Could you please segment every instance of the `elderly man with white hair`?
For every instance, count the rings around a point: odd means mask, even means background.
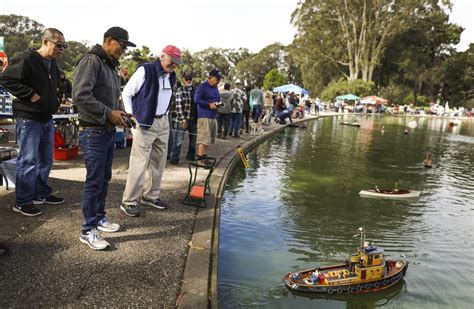
[[[138,126],[132,129],[133,141],[129,164],[129,170],[126,185],[123,195],[121,209],[128,215],[134,217],[140,215],[138,204],[147,205],[161,210],[169,208],[167,204],[160,199],[161,179],[166,164],[169,130],[168,112],[172,95],[173,88],[176,82],[176,74],[174,70],[183,63],[181,50],[171,44],[164,48],[158,61],[140,66],[127,83],[122,94],[125,112],[133,114]]]

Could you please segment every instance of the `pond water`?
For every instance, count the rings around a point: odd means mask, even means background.
[[[258,146],[249,153],[250,167],[245,170],[240,163],[234,170],[223,198],[220,224],[218,274],[218,300],[220,308],[254,307],[263,308],[362,308],[383,307],[463,308],[474,302],[474,251],[473,247],[474,221],[474,121],[465,119],[460,125],[451,127],[446,119],[416,118],[417,128],[404,135],[405,124],[414,119],[398,117],[363,116],[325,117],[308,123],[307,129],[287,128]],[[367,228],[367,239],[384,248],[389,259],[398,259],[402,253],[410,264],[404,281],[384,291],[363,295],[320,295],[295,293],[287,290],[281,279],[287,272],[342,263],[357,247],[359,239],[353,237],[360,225]],[[360,198],[358,192],[362,189],[371,189],[376,185],[381,188],[393,188],[395,181],[402,188],[422,190],[422,196],[414,201],[390,201]],[[427,152],[432,153],[433,169],[425,169],[422,163]],[[339,125],[343,120],[361,122],[361,128]]]

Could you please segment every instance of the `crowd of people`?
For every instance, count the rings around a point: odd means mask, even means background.
[[[160,198],[161,182],[167,159],[172,164],[179,164],[182,144],[187,134],[189,141],[185,158],[206,165],[208,150],[217,138],[239,138],[243,131],[249,133],[252,125],[257,132],[265,125],[269,125],[273,115],[276,122],[282,123],[304,114],[304,104],[300,107],[299,98],[292,93],[285,98],[255,87],[247,87],[239,80],[223,83],[223,77],[217,68],[210,71],[206,80],[197,85],[192,72],[185,72],[179,77],[174,70],[183,63],[181,50],[173,45],[165,46],[157,62],[142,64],[130,77],[127,71],[119,68],[119,60],[127,48],[137,46],[129,40],[128,32],[120,27],[113,27],[104,32],[102,44],[97,44],[79,60],[74,72],[72,85],[58,67],[56,60],[68,47],[63,33],[54,27],[43,31],[40,49],[28,49],[13,59],[0,76],[0,84],[14,96],[13,107],[19,151],[16,163],[16,200],[12,210],[23,215],[33,217],[41,215],[40,204],[61,204],[65,202],[64,197],[55,196],[48,180],[53,161],[54,148],[53,135],[54,131],[53,116],[62,102],[71,98],[78,113],[79,129],[79,141],[83,154],[86,171],[81,204],[83,219],[82,230],[79,240],[95,250],[105,250],[110,244],[100,235],[99,231],[112,233],[120,230],[120,225],[108,219],[106,208],[108,186],[111,179],[115,145],[116,127],[130,127],[133,141],[129,162],[129,170],[120,208],[127,216],[140,217],[140,206],[148,206],[160,210],[168,209],[168,204]],[[1,247],[0,254],[6,250]]]

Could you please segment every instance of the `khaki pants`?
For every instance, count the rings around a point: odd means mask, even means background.
[[[217,120],[215,119],[203,118],[198,118],[197,127],[197,144],[202,144],[208,146],[215,143],[215,140],[217,132]]]
[[[166,164],[169,133],[169,128],[168,117],[166,116],[159,119],[154,119],[152,126],[148,129],[143,129],[139,127],[132,129],[133,138],[132,149],[130,157],[128,175],[123,197],[122,204],[137,204],[142,196],[154,199],[159,197],[160,193],[162,175]]]

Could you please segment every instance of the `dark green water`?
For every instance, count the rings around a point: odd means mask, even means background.
[[[306,129],[287,129],[263,143],[249,153],[250,167],[245,171],[240,164],[234,170],[225,193],[221,213],[218,270],[218,296],[220,308],[258,307],[263,308],[369,308],[380,306],[402,308],[464,308],[474,304],[474,254],[473,245],[474,219],[474,121],[463,121],[459,127],[449,128],[448,120],[424,118],[416,119],[418,126],[407,135],[403,134],[404,124],[412,119],[389,117],[357,117],[362,124],[361,129],[339,125],[342,118],[331,117],[309,122]],[[359,243],[353,236],[360,225],[368,229],[367,239],[384,248],[389,258],[396,259],[403,253],[410,264],[404,282],[385,291],[364,295],[316,296],[312,294],[296,294],[286,289],[281,279],[286,272],[343,262]],[[400,187],[424,191],[416,201],[386,201],[359,197],[358,192],[365,188],[392,188],[396,181]],[[429,170],[423,168],[422,161],[429,150],[432,154],[434,167]],[[385,127],[384,133],[379,129]]]

